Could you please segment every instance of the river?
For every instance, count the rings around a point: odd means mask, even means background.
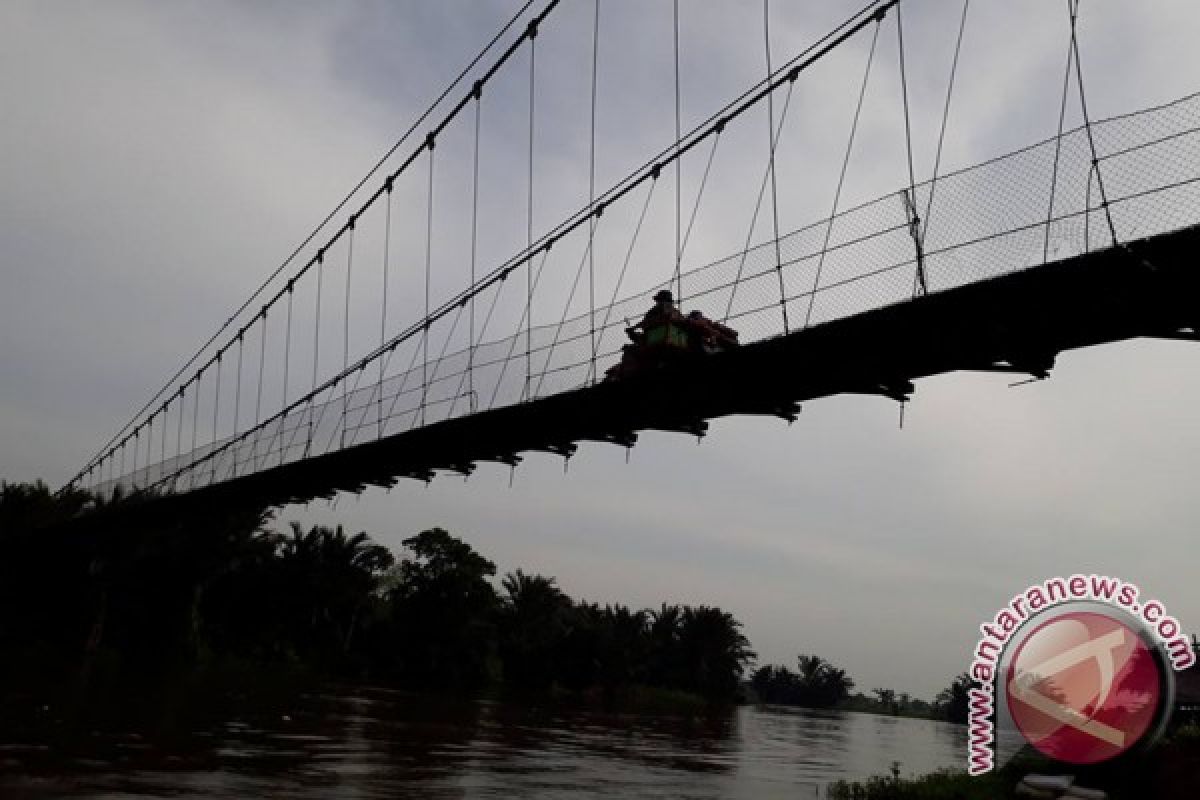
[[[886,773],[896,761],[905,775],[962,765],[965,730],[945,723],[853,713],[770,707],[741,707],[702,717],[605,713],[484,701],[447,701],[382,690],[336,689],[279,702],[209,709],[202,719],[139,730],[121,727],[77,732],[67,743],[45,744],[8,735],[0,746],[0,796],[40,798],[161,797],[184,798],[280,797],[295,798],[820,798],[828,781]]]

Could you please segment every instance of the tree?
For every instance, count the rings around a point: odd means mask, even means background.
[[[686,665],[681,688],[692,691],[710,699],[731,700],[736,696],[738,686],[746,668],[755,657],[749,642],[741,632],[741,624],[730,614],[714,607],[701,606],[694,607],[684,607],[681,615],[678,644],[680,663]]]
[[[144,679],[191,666],[203,652],[201,600],[205,588],[224,574],[235,554],[259,531],[269,515],[260,507],[200,508],[184,518],[157,516],[152,507],[132,516],[115,515],[110,507],[127,501],[117,492],[106,498],[71,489],[52,494],[41,482],[0,486],[0,628],[0,645],[15,669],[26,669],[39,680],[59,680],[72,672],[71,679],[85,686],[93,676],[93,665],[103,663],[104,674],[142,684]]]
[[[877,703],[890,714],[895,715],[898,713],[899,709],[896,692],[892,689],[880,688],[876,688],[871,691],[876,695]]]
[[[606,687],[646,682],[647,677],[647,664],[649,649],[647,633],[647,611],[634,611],[623,605],[617,604],[605,607],[602,617],[600,644],[601,649],[599,682]]]
[[[782,666],[764,666],[754,674],[751,683],[762,702],[796,705],[819,708],[832,707],[846,700],[855,683],[844,672],[817,655],[799,655],[797,661],[798,672],[794,673]]]
[[[799,704],[801,700],[801,695],[798,676],[790,670],[785,667],[773,665],[764,665],[754,672],[751,679],[751,685],[761,702],[772,704]]]
[[[401,562],[364,532],[349,534],[341,527],[291,525],[282,533],[265,529],[270,513],[257,507],[199,508],[187,518],[156,516],[153,504],[140,504],[136,515],[120,513],[130,499],[115,491],[110,499],[72,491],[53,493],[43,484],[0,484],[0,648],[7,656],[0,665],[0,683],[21,688],[88,685],[98,691],[147,685],[147,678],[183,677],[197,667],[231,658],[237,666],[257,663],[269,670],[289,662],[317,675],[404,684],[427,690],[469,690],[501,679],[515,687],[542,689],[557,685],[580,691],[648,685],[692,692],[718,701],[732,700],[754,655],[737,619],[718,608],[663,605],[656,611],[572,601],[551,578],[515,570],[493,588],[496,565],[441,528],[429,529],[405,540]],[[781,667],[775,676],[789,703],[797,695],[795,677]]]
[[[0,651],[6,655],[0,662],[0,678],[7,687],[21,685],[31,678],[72,679],[81,668],[81,650],[94,651],[103,636],[107,602],[101,586],[102,563],[99,546],[82,538],[48,533],[45,528],[65,522],[92,503],[93,497],[70,490],[57,497],[44,482],[27,483],[0,482]]]
[[[255,577],[271,585],[276,611],[286,645],[295,654],[331,667],[348,653],[362,612],[380,576],[394,562],[390,551],[372,541],[364,531],[348,537],[342,527],[313,526],[306,532],[299,523],[292,522],[289,534],[268,537],[274,548],[273,556]]]
[[[647,668],[647,678],[652,685],[664,687],[678,686],[683,684],[687,666],[684,662],[679,643],[683,612],[680,606],[663,603],[658,611],[649,612],[648,634],[649,662]]]
[[[527,574],[519,569],[503,577],[502,584],[505,593],[500,603],[500,634],[499,649],[506,682],[527,689],[548,688],[558,673],[559,650],[565,643],[570,623],[571,601],[555,584],[555,578]]]
[[[616,687],[647,682],[649,643],[647,628],[648,611],[635,611],[620,605],[601,607],[593,603],[579,602],[566,614],[566,628],[562,643],[555,655],[557,681],[568,688],[576,690],[597,686],[610,690]]]
[[[400,586],[417,591],[441,584],[463,588],[479,588],[472,582],[484,580],[495,574],[495,565],[472,549],[470,545],[456,538],[440,527],[434,527],[402,541],[402,545],[412,554],[401,561]]]
[[[57,495],[41,480],[30,483],[18,483],[0,482],[0,539],[10,539],[15,536],[70,519],[83,510],[100,502],[98,498],[78,489],[66,489]]]
[[[948,687],[942,690],[935,699],[935,706],[942,717],[950,722],[965,724],[968,718],[969,700],[969,693],[972,683],[969,674],[964,672],[957,676]]]
[[[797,660],[802,694],[808,699],[808,703],[816,707],[832,707],[845,699],[855,684],[847,675],[844,669],[838,668],[816,655],[800,655]]]
[[[402,541],[408,553],[388,579],[394,584],[386,596],[385,611],[372,639],[374,662],[385,677],[423,687],[475,687],[487,681],[493,645],[496,595],[488,579],[495,574],[495,565],[443,529],[434,527]]]

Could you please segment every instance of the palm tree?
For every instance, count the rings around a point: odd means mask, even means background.
[[[683,681],[683,665],[680,657],[679,644],[682,616],[682,608],[678,605],[670,605],[663,603],[658,611],[649,611],[649,656],[648,677],[651,684],[659,686],[679,686]]]
[[[526,688],[543,688],[549,685],[557,672],[558,651],[565,639],[568,629],[571,601],[555,584],[555,578],[526,574],[519,569],[514,573],[508,573],[501,582],[505,593],[501,603],[501,631],[500,652],[507,681]]]
[[[799,689],[802,699],[801,704],[816,707],[832,707],[849,696],[849,692],[855,685],[843,669],[835,667],[827,661],[817,655],[800,655],[797,660]]]
[[[602,677],[602,661],[609,646],[609,627],[606,611],[594,603],[582,601],[575,604],[567,616],[567,622],[562,643],[556,655],[556,669],[555,680],[570,689],[578,691],[594,686]]]
[[[293,610],[293,633],[301,650],[311,649],[314,645],[325,652],[335,647],[342,654],[348,650],[363,605],[370,597],[378,576],[393,564],[393,557],[386,547],[375,544],[364,531],[348,537],[341,525],[333,529],[315,525],[306,532],[298,522],[291,522],[290,535],[276,539],[285,590],[290,595],[284,600]]]
[[[729,700],[734,697],[746,667],[755,657],[748,640],[740,631],[741,625],[732,615],[717,608],[704,606],[694,607],[684,607],[680,621],[679,650],[688,672],[683,687],[713,699]]]
[[[41,480],[30,483],[18,483],[0,482],[0,538],[27,531],[31,531],[65,521],[87,508],[100,503],[103,499],[81,490],[67,489],[58,495]]]
[[[627,607],[618,604],[605,607],[602,617],[603,622],[600,658],[601,669],[600,680],[607,687],[644,682],[647,676],[646,664],[649,648],[647,633],[647,611],[634,611]]]
[[[798,674],[802,682],[811,687],[816,688],[827,682],[829,672],[835,668],[830,663],[820,656],[802,654],[797,657]]]
[[[754,672],[751,679],[751,684],[760,702],[766,703],[789,704],[799,704],[803,702],[801,695],[798,676],[786,667],[771,665],[764,665]]]

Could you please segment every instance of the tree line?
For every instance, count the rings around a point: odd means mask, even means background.
[[[150,519],[136,527],[104,513],[123,498],[101,498],[73,490],[54,494],[43,484],[0,483],[0,653],[0,687],[133,686],[202,669],[238,668],[272,675],[281,667],[322,677],[434,690],[473,691],[499,687],[527,691],[611,692],[627,687],[651,687],[723,702],[746,699],[767,703],[966,720],[968,678],[960,675],[932,704],[886,688],[858,694],[847,672],[816,655],[799,655],[795,669],[767,664],[749,674],[755,656],[738,620],[718,607],[663,604],[655,610],[571,599],[552,578],[516,570],[497,578],[496,564],[447,531],[435,527],[403,540],[399,556],[364,533],[347,534],[341,527],[303,527],[294,522],[281,534],[265,511],[207,512],[184,519]],[[83,510],[99,521],[80,528],[60,528]]]
[[[893,715],[942,719],[957,723],[965,723],[968,715],[968,694],[972,679],[965,673],[957,676],[950,685],[941,691],[932,703],[889,688],[874,688],[871,695],[854,692],[855,682],[844,670],[816,655],[799,655],[795,671],[783,666],[765,664],[753,672],[750,683],[756,699],[762,703],[819,708],[833,708]]]
[[[663,604],[652,611],[573,600],[549,577],[516,570],[498,578],[495,564],[447,531],[435,527],[404,540],[399,556],[364,533],[349,534],[341,528],[291,526],[285,533],[273,531],[266,511],[211,512],[188,520],[162,519],[134,528],[98,513],[86,530],[60,526],[83,510],[104,512],[105,502],[80,492],[52,493],[44,484],[0,484],[0,652],[6,653],[0,671],[5,686],[132,685],[205,667],[294,667],[319,676],[416,688],[458,691],[500,687],[522,690],[612,691],[625,687],[653,687],[726,702],[735,700],[754,655],[734,616],[716,607]]]

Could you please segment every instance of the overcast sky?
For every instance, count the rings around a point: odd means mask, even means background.
[[[532,453],[517,471],[486,464],[468,481],[449,476],[284,512],[281,519],[341,524],[392,545],[426,527],[442,525],[508,570],[552,574],[572,597],[646,607],[666,602],[719,604],[742,620],[762,662],[793,663],[796,653],[817,653],[848,669],[864,690],[883,685],[930,698],[967,664],[979,624],[1024,586],[1055,574],[1096,571],[1138,582],[1194,631],[1200,624],[1197,558],[1200,350],[1186,343],[1142,340],[1064,355],[1049,381],[1009,389],[1010,376],[959,374],[922,381],[899,429],[897,405],[881,398],[837,397],[807,404],[796,425],[756,418],[718,420],[702,444],[680,435],[645,433],[629,457],[619,448],[585,443],[565,474],[560,459]],[[517,9],[517,2],[18,2],[0,4],[0,92],[5,110],[0,143],[0,479],[65,482],[296,245]],[[1064,4],[1039,0],[977,0],[970,11],[942,171],[1002,154],[1055,133],[1067,39]],[[1136,110],[1200,91],[1199,9],[1189,0],[1083,3],[1081,35],[1089,108],[1095,119]],[[671,141],[671,3],[602,0],[597,103],[597,181],[601,189]],[[543,230],[586,200],[592,2],[563,0],[538,37],[539,100],[536,228]],[[779,164],[781,231],[827,215],[870,38],[868,29],[798,84]],[[681,8],[682,116],[686,131],[764,74],[761,3],[688,1]],[[517,59],[485,103],[480,252],[489,268],[511,255],[524,239],[525,60]],[[906,182],[893,20],[883,26],[842,207],[894,191]],[[723,144],[685,261],[693,266],[727,255],[742,244],[763,162],[767,120],[760,114]],[[961,5],[949,0],[904,0],[917,178],[929,176]],[[465,285],[462,199],[467,133],[450,131],[439,151],[437,295]],[[846,3],[772,3],[772,57],[781,64],[842,19]],[[669,273],[674,206],[652,211],[647,248],[664,248]],[[397,280],[391,319],[412,321],[416,260]],[[424,208],[415,200],[399,223],[417,253]],[[684,163],[685,204],[695,193],[704,153]],[[351,334],[359,353],[378,335],[378,321]],[[599,283],[610,288],[617,261],[609,254]],[[355,302],[366,318],[374,294],[367,285]],[[628,229],[597,246],[612,255]],[[636,283],[647,286],[667,275],[647,272]]]

